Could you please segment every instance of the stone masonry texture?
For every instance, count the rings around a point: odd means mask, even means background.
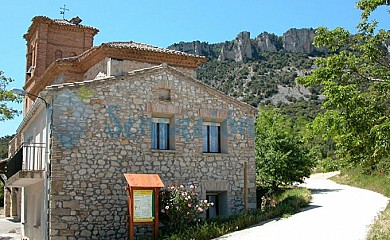
[[[172,68],[166,67],[154,67],[132,74],[102,79],[83,84],[49,90],[53,100],[52,140],[51,147],[51,169],[49,207],[50,239],[56,240],[87,239],[127,239],[127,198],[125,190],[126,183],[123,173],[142,173],[159,174],[165,185],[178,184],[197,184],[201,198],[206,198],[206,191],[226,191],[228,214],[244,211],[244,162],[248,162],[249,208],[256,208],[255,165],[254,138],[253,128],[254,114],[244,105],[212,90],[194,79]],[[201,127],[203,121],[216,121],[226,125],[226,152],[218,154],[207,154],[202,152],[202,140]],[[152,117],[165,117],[170,119],[174,138],[173,149],[165,151],[151,149],[150,123]],[[159,96],[159,89],[170,89],[171,101],[160,101]]]

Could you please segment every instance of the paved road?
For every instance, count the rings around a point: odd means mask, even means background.
[[[20,231],[20,222],[17,222],[12,219],[14,218],[8,218],[0,217],[0,240],[14,240],[19,239],[21,238]]]
[[[305,209],[301,212],[286,219],[282,219],[274,220],[254,226],[250,228],[217,238],[221,240],[248,240],[252,239],[261,240],[364,240],[367,234],[368,227],[374,220],[378,213],[387,206],[389,199],[377,193],[344,185],[343,186],[326,179],[333,174],[315,174],[302,185],[312,190],[313,194],[313,200],[309,207]]]

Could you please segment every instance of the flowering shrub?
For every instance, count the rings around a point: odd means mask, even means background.
[[[211,203],[206,200],[202,200],[198,199],[198,195],[196,192],[196,186],[190,185],[188,188],[182,185],[178,186],[167,187],[161,190],[160,195],[160,221],[169,226],[180,226],[186,224],[197,222],[201,221],[201,215],[205,213],[206,210],[213,206],[213,203]]]

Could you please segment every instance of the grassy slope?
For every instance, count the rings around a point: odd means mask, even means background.
[[[332,180],[339,183],[354,186],[361,188],[368,189],[373,191],[378,192],[390,198],[390,175],[381,174],[367,175],[362,174],[358,171],[345,171],[338,176],[333,177]],[[380,215],[374,224],[372,225],[368,235],[367,240],[390,240],[390,202],[387,207]]]

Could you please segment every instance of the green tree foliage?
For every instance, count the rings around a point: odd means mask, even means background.
[[[3,74],[5,72],[1,71],[0,72],[0,121],[8,120],[9,119],[13,119],[13,117],[17,115],[21,112],[6,105],[9,103],[12,102],[20,102],[21,98],[15,95],[10,91],[9,91],[5,88],[7,87],[9,83],[13,82],[13,79],[5,77]]]
[[[362,0],[357,3],[357,7],[363,11],[361,21],[357,27],[358,33],[353,35],[341,27],[331,30],[324,28],[318,28],[314,44],[319,47],[328,47],[329,55],[324,58],[318,58],[315,63],[319,67],[314,70],[310,76],[299,78],[298,82],[307,86],[318,85],[323,85],[323,94],[327,97],[322,107],[326,110],[313,121],[312,128],[317,134],[334,141],[337,147],[336,153],[342,162],[350,166],[360,165],[367,171],[386,170],[378,168],[387,165],[382,163],[390,152],[390,57],[388,48],[390,44],[390,30],[377,30],[377,22],[369,19],[370,14],[378,7],[388,7],[385,0]]]
[[[315,162],[309,156],[308,152],[297,131],[289,118],[279,113],[278,110],[270,108],[261,108],[260,115],[256,120],[255,128],[256,138],[256,179],[259,185],[263,187],[269,187],[276,190],[279,186],[296,182],[302,182],[304,177],[308,177]]]
[[[0,160],[8,157],[8,145],[9,143],[15,135],[9,136],[8,135],[6,136],[0,137]]]

